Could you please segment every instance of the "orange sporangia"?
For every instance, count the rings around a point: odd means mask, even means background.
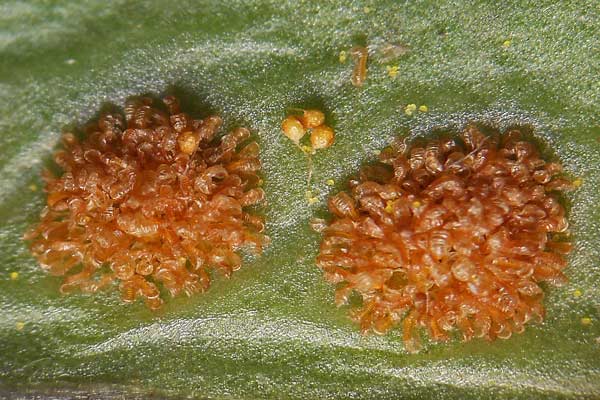
[[[329,203],[332,222],[312,221],[315,229],[322,232],[323,238],[317,262],[327,281],[337,285],[336,300],[337,305],[347,304],[350,293],[359,293],[363,303],[352,310],[352,316],[359,323],[363,332],[373,331],[382,335],[394,326],[402,326],[405,346],[408,351],[417,351],[420,346],[419,328],[425,328],[433,341],[449,340],[452,330],[460,331],[465,341],[477,336],[490,339],[510,337],[512,333],[521,333],[528,322],[541,320],[544,314],[542,282],[556,285],[567,281],[561,270],[566,266],[565,256],[573,245],[558,239],[555,233],[567,231],[568,226],[564,209],[559,200],[559,192],[574,188],[572,183],[563,177],[559,163],[543,161],[533,143],[523,140],[518,130],[487,136],[470,124],[461,134],[461,140],[445,138],[410,147],[400,142],[383,151],[378,164],[363,168],[359,176],[349,182],[350,190],[331,197]]]
[[[244,145],[251,134],[246,128],[239,128],[219,139],[215,137],[222,123],[218,115],[196,120],[181,111],[177,98],[166,96],[163,109],[156,107],[150,98],[135,99],[126,103],[123,117],[120,113],[103,114],[97,122],[88,128],[86,137],[80,141],[71,133],[63,135],[63,148],[55,153],[54,160],[62,170],[60,177],[45,171],[47,205],[41,213],[41,222],[25,235],[32,253],[44,269],[55,275],[65,276],[60,292],[80,291],[91,293],[118,281],[122,299],[129,303],[141,297],[152,310],[162,305],[161,288],[175,296],[183,292],[188,295],[209,288],[210,270],[216,269],[227,275],[241,267],[242,261],[239,251],[245,247],[260,252],[269,239],[262,233],[264,226],[263,218],[244,209],[264,201],[257,174],[261,168],[258,145],[254,142]]]

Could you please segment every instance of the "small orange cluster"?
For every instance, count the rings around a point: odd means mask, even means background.
[[[309,129],[310,135],[311,151],[327,148],[333,144],[335,137],[334,132],[332,128],[324,124],[325,120],[325,116],[322,111],[311,109],[306,110],[302,110],[302,115],[297,117],[293,115],[286,117],[282,123],[282,130],[285,136],[292,140],[296,145],[300,146],[300,141]]]
[[[117,280],[124,301],[133,302],[140,296],[152,310],[162,305],[160,286],[174,296],[182,292],[188,295],[209,288],[211,269],[217,269],[228,275],[243,264],[238,250],[246,246],[260,252],[269,239],[261,233],[265,228],[263,218],[243,209],[261,203],[265,197],[257,174],[261,168],[258,145],[254,141],[238,149],[251,135],[247,129],[239,128],[219,139],[214,138],[223,121],[217,115],[198,120],[182,112],[176,98],[169,96],[163,99],[164,107],[155,107],[152,98],[143,98],[130,101],[125,106],[125,118],[118,113],[102,115],[97,123],[87,128],[87,137],[81,142],[70,132],[63,137],[64,149],[57,152],[53,158],[63,171],[61,177],[45,172],[47,204],[41,215],[41,222],[24,236],[31,241],[31,250],[42,266],[52,274],[65,276],[60,292],[78,290],[93,293]]]
[[[477,337],[504,339],[523,331],[529,321],[542,319],[544,312],[541,282],[559,284],[567,281],[561,270],[566,266],[565,255],[571,251],[571,243],[560,241],[554,233],[565,232],[568,227],[564,209],[559,200],[558,193],[576,187],[562,176],[562,167],[557,163],[544,161],[531,143],[522,139],[519,130],[486,136],[474,126],[469,126],[461,133],[462,143],[448,137],[409,147],[400,141],[381,153],[381,163],[363,168],[359,177],[350,181],[350,193],[341,192],[328,200],[333,221],[313,221],[314,228],[324,234],[317,262],[329,282],[337,284],[336,304],[346,304],[353,291],[362,297],[362,305],[352,311],[353,318],[360,323],[363,332],[372,331],[381,334],[401,323],[406,350],[413,352],[420,348],[418,328],[426,328],[432,341],[449,340],[452,330],[460,330],[465,341]]]

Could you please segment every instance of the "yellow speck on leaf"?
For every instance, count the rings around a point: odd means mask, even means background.
[[[573,185],[577,188],[579,188],[583,183],[582,179],[580,178],[578,178],[573,181]]]
[[[414,208],[418,208],[422,206],[420,205],[422,205],[420,201],[416,200],[412,202],[412,207]]]
[[[578,289],[577,289],[573,292],[573,296],[577,298],[582,296],[582,291]]]
[[[592,321],[592,319],[588,317],[585,317],[581,318],[581,324],[586,326],[591,325]]]
[[[33,184],[32,184],[27,187],[31,190],[29,191],[36,192],[38,189],[37,185]]]
[[[341,63],[345,63],[347,59],[347,52],[342,50],[339,54],[339,62]]]
[[[419,111],[422,112],[428,112],[428,107],[426,105],[422,105],[419,107]]]
[[[386,70],[388,74],[391,78],[396,78],[396,75],[397,77],[399,71],[399,67],[397,66],[386,66]]]
[[[510,39],[508,39],[503,42],[502,46],[504,49],[508,49],[511,45],[512,40]]]
[[[367,7],[364,7],[363,11],[365,11],[363,12],[367,14],[370,13],[372,11],[371,8]]]
[[[416,104],[412,103],[406,106],[404,110],[405,114],[409,116],[412,116],[413,114],[417,109],[417,108]]]
[[[305,197],[309,205],[310,205],[314,204],[318,202],[318,197],[314,195],[312,190],[307,190],[305,193]]]
[[[307,153],[311,153],[313,152],[313,148],[311,146],[303,145],[302,144],[301,148],[303,152]]]
[[[22,331],[24,329],[25,323],[20,321],[19,321],[15,323],[15,327],[17,331]]]
[[[19,273],[15,271],[14,271],[10,273],[10,279],[13,280],[17,280],[19,277]]]
[[[326,182],[327,185],[329,186],[333,186],[335,183],[334,179],[328,179]]]
[[[263,179],[259,179],[257,183],[257,186],[261,187],[261,185],[262,187],[264,183]]]

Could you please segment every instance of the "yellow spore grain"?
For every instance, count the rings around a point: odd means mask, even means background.
[[[390,78],[396,78],[399,72],[399,67],[397,66],[386,66],[386,70]]]
[[[416,104],[412,103],[406,106],[404,110],[405,114],[409,116],[412,116],[413,114],[417,109],[417,108]]]

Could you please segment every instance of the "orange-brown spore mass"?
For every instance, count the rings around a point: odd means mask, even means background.
[[[129,303],[141,297],[150,309],[161,307],[160,285],[174,296],[182,292],[188,295],[209,288],[209,271],[215,268],[227,275],[240,268],[242,261],[238,250],[247,247],[259,252],[269,239],[262,234],[264,223],[262,218],[243,209],[264,200],[264,191],[257,187],[259,180],[257,174],[261,168],[258,146],[254,141],[238,149],[250,136],[248,129],[240,128],[218,139],[214,138],[222,122],[220,117],[212,116],[199,120],[181,112],[177,99],[169,95],[164,100],[165,110],[154,107],[152,99],[146,98],[130,101],[125,106],[125,119],[119,113],[103,115],[95,125],[88,127],[86,139],[80,141],[72,134],[63,135],[64,149],[57,152],[53,159],[64,170],[60,177],[45,172],[47,204],[41,215],[41,222],[24,237],[31,242],[31,251],[43,268],[52,274],[65,276],[60,292],[67,292],[78,289],[84,292],[94,292],[115,282],[119,282],[122,299]]]
[[[564,209],[558,199],[558,192],[574,188],[569,180],[562,177],[560,164],[543,161],[532,144],[522,139],[519,131],[484,136],[475,126],[468,126],[462,134],[462,143],[453,139],[434,140],[411,148],[399,142],[381,153],[381,163],[364,168],[357,179],[350,180],[350,193],[342,192],[329,199],[329,208],[334,216],[330,223],[320,227],[324,236],[317,262],[329,282],[337,284],[336,304],[345,304],[353,290],[362,297],[362,305],[352,311],[353,318],[359,323],[363,332],[373,331],[382,334],[397,325],[402,325],[405,347],[412,352],[420,348],[418,328],[426,328],[432,341],[448,340],[451,331],[460,330],[465,341],[477,337],[504,339],[523,331],[529,321],[542,319],[544,312],[541,282],[559,284],[567,280],[561,271],[566,266],[565,255],[571,251],[571,243],[557,241],[551,233],[567,231],[568,226]]]

